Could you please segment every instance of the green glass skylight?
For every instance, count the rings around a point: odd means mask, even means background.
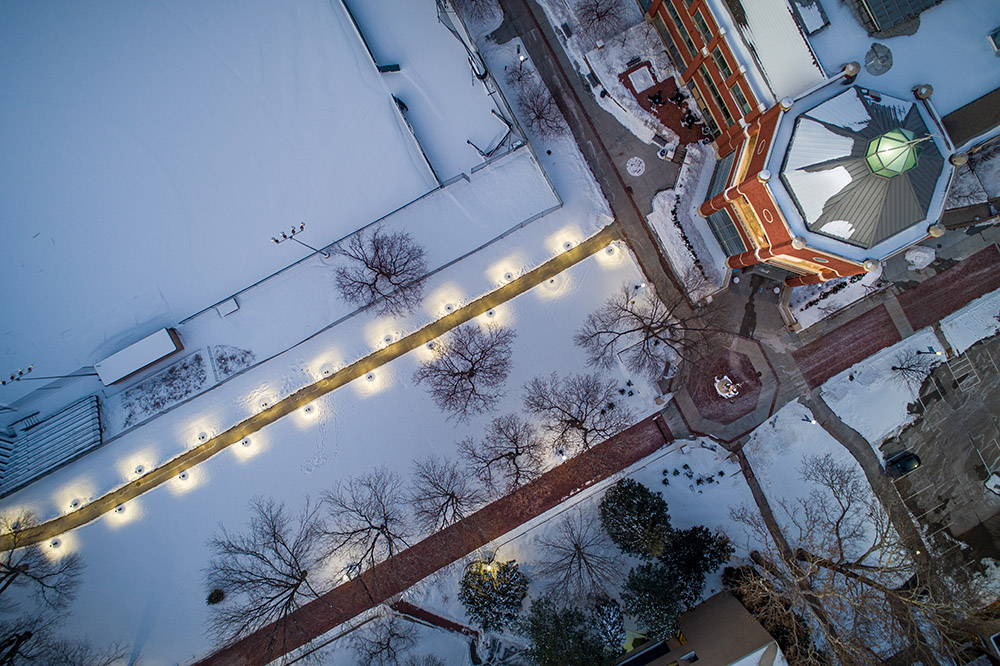
[[[922,151],[919,141],[911,131],[901,128],[895,128],[871,140],[867,149],[865,158],[869,167],[874,174],[887,178],[891,178],[901,174],[916,166],[917,162]]]

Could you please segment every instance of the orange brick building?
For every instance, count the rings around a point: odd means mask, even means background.
[[[852,62],[829,78],[811,53],[811,48],[793,24],[781,45],[789,50],[785,61],[763,39],[769,17],[776,24],[790,19],[781,2],[757,2],[752,9],[758,14],[735,23],[725,7],[716,7],[707,0],[638,0],[648,19],[656,28],[713,133],[718,160],[706,200],[699,209],[728,257],[729,268],[742,268],[766,262],[792,287],[875,270],[884,259],[945,230],[938,224],[953,171],[946,158],[954,151],[928,98],[930,86],[921,86],[918,99],[903,100],[851,85],[860,68]],[[757,49],[747,38],[757,18]],[[802,63],[789,65],[787,59],[797,53]]]

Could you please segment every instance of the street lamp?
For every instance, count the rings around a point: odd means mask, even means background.
[[[921,354],[927,354],[938,355],[938,356],[942,355],[942,351],[935,350],[932,346],[927,346],[927,351],[919,350],[916,351],[916,354],[920,355]]]
[[[34,365],[29,365],[27,369],[23,369],[19,368],[16,372],[10,374],[8,378],[0,379],[0,386],[4,386],[8,384],[21,381],[38,380],[51,380],[90,376],[97,376],[97,372],[81,373],[68,375],[52,376],[27,376],[33,371]]]
[[[299,227],[292,226],[290,232],[281,232],[280,237],[272,237],[271,241],[276,244],[279,244],[285,241],[290,240],[294,241],[315,252],[318,253],[325,258],[330,258],[330,254],[324,250],[317,249],[303,242],[294,236],[303,231],[305,227],[305,223],[300,223]]]

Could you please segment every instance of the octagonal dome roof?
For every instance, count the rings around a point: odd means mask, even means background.
[[[854,86],[797,116],[780,175],[809,230],[863,248],[870,248],[886,239],[927,219],[934,192],[945,163],[916,105],[912,102]]]

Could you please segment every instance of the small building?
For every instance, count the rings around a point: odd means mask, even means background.
[[[677,638],[650,643],[634,650],[618,661],[619,666],[685,666],[696,662],[701,666],[778,666],[786,663],[780,649],[774,640],[736,598],[726,591],[711,597],[680,617],[679,622],[680,631]]]

